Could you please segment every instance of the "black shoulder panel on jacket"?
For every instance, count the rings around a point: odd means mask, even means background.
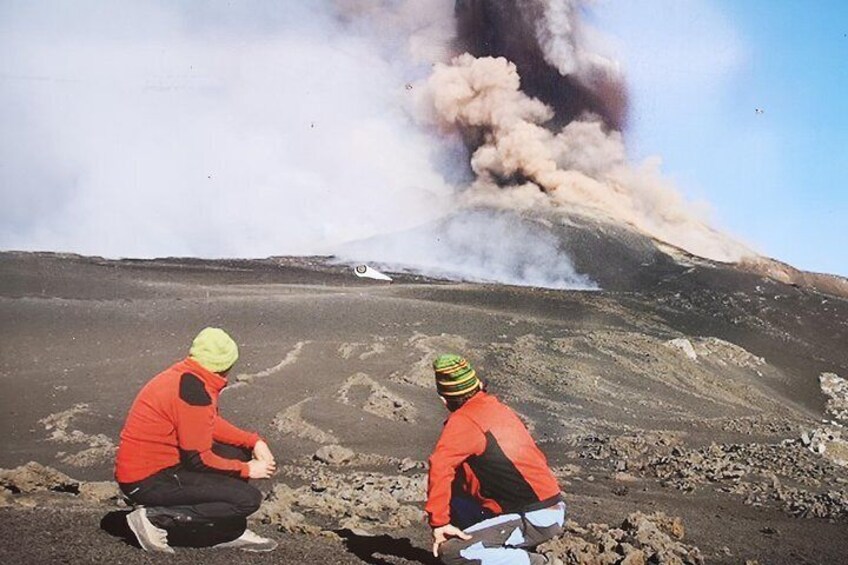
[[[506,513],[517,512],[530,505],[540,501],[527,480],[503,451],[492,432],[488,430],[485,434],[486,440],[485,452],[478,456],[473,456],[468,459],[468,463],[479,480],[481,494],[498,502]]]
[[[188,404],[192,406],[209,406],[212,402],[211,398],[206,390],[202,381],[196,376],[190,373],[182,373],[180,380],[179,394],[181,399]]]

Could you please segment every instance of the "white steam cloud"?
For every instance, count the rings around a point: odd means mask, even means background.
[[[659,173],[657,163],[629,164],[620,134],[588,112],[556,129],[550,124],[556,110],[523,92],[517,68],[505,59],[458,54],[453,0],[359,0],[212,2],[83,2],[3,2],[0,14],[0,119],[4,125],[0,140],[0,249],[59,250],[126,258],[177,255],[209,257],[334,253],[383,260],[431,273],[471,279],[557,287],[589,287],[591,283],[576,273],[555,237],[498,209],[589,214],[621,223],[705,257],[735,261],[748,250],[710,229]],[[513,0],[532,22],[536,41],[552,71],[573,78],[589,96],[621,81],[617,64],[586,49],[577,0]],[[488,2],[466,0],[475,10]],[[377,237],[402,231],[405,238]]]
[[[412,271],[438,277],[479,282],[494,282],[559,289],[593,290],[598,288],[590,278],[575,271],[568,256],[561,248],[562,242],[548,229],[552,223],[544,221],[528,221],[519,214],[488,209],[470,208],[429,225],[398,234],[359,241],[344,246],[338,251],[344,256],[352,258],[365,258],[396,268],[407,266]]]
[[[3,3],[0,7],[0,119],[3,123],[2,142],[0,241],[1,248],[64,250],[111,256],[189,255],[210,257],[326,253],[337,243],[406,228],[438,217],[455,192],[436,163],[445,146],[414,125],[405,109],[411,94],[405,85],[427,74],[426,35],[396,54],[404,24],[422,26],[424,1],[417,12],[397,13],[389,33],[375,35],[381,24],[373,21],[373,29],[341,18],[335,6],[326,2],[89,2]]]

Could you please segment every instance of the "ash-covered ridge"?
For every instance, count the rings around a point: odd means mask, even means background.
[[[430,362],[441,351],[463,351],[489,381],[490,389],[517,410],[545,452],[564,490],[572,523],[549,548],[571,564],[643,559],[661,563],[796,562],[799,554],[814,562],[838,562],[846,550],[845,384],[848,299],[800,284],[796,286],[731,265],[697,259],[630,232],[616,232],[572,218],[568,229],[585,255],[575,254],[574,268],[614,287],[591,292],[491,284],[456,283],[394,273],[394,283],[364,280],[330,258],[274,258],[258,261],[178,259],[118,261],[64,255],[0,253],[0,316],[14,323],[0,324],[0,372],[7,391],[0,424],[8,433],[0,457],[0,554],[6,560],[143,562],[139,551],[99,530],[104,515],[125,512],[111,482],[113,451],[124,415],[140,385],[186,351],[183,336],[208,323],[224,326],[238,339],[243,358],[221,400],[221,413],[268,438],[281,464],[252,527],[280,540],[279,560],[309,558],[357,565],[379,557],[392,564],[428,563],[429,533],[421,521],[427,458],[445,415],[433,392]],[[179,549],[177,560],[229,563],[231,554]],[[630,269],[628,276],[605,267],[610,249],[618,249]],[[45,542],[44,527],[63,532],[64,544]]]

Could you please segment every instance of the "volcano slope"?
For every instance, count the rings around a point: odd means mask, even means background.
[[[0,562],[148,562],[149,557],[119,537],[124,509],[110,480],[116,440],[129,404],[146,379],[183,356],[193,335],[207,324],[227,328],[241,345],[241,359],[222,398],[222,412],[232,420],[267,436],[282,465],[276,477],[259,485],[268,495],[252,527],[281,541],[272,556],[237,555],[231,550],[180,549],[168,562],[243,562],[428,563],[429,532],[423,521],[427,458],[446,413],[433,391],[429,363],[439,351],[464,352],[488,380],[490,389],[520,412],[561,479],[571,521],[566,534],[548,546],[570,563],[681,563],[837,563],[848,553],[847,453],[840,437],[846,413],[844,377],[848,374],[848,301],[843,297],[765,275],[775,266],[721,266],[648,245],[638,257],[634,242],[612,236],[607,250],[575,255],[575,264],[609,290],[584,292],[437,281],[399,274],[392,285],[356,279],[350,269],[319,258],[219,261],[182,260],[116,261],[50,254],[0,253],[0,373],[4,440],[0,455]],[[613,272],[609,258],[617,250],[632,263]]]

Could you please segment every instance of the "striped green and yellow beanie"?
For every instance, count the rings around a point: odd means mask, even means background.
[[[444,354],[435,359],[433,363],[437,390],[440,395],[447,398],[461,396],[475,389],[480,387],[481,383],[470,363],[466,359],[454,354]]]

